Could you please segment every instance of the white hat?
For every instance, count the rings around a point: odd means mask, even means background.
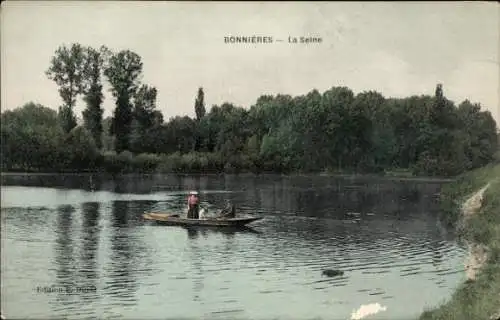
[[[196,191],[192,191],[188,194],[193,195],[198,195],[198,192]]]

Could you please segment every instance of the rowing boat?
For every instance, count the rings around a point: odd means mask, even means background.
[[[230,218],[216,218],[194,219],[190,219],[182,217],[178,214],[164,213],[156,213],[152,212],[143,214],[143,218],[147,220],[151,220],[161,224],[170,225],[195,226],[202,226],[225,227],[242,227],[250,223],[263,219],[263,217],[253,216],[240,217]]]

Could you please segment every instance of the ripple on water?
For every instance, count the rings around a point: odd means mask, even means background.
[[[262,318],[272,318],[285,314],[294,314],[298,317],[327,317],[332,314],[345,314],[347,318],[352,310],[370,299],[385,300],[397,304],[401,296],[410,295],[432,286],[429,296],[415,298],[415,309],[438,300],[453,287],[460,271],[457,263],[464,252],[453,243],[443,240],[432,227],[420,221],[431,218],[423,213],[400,220],[380,208],[363,210],[352,208],[344,211],[360,212],[362,219],[358,222],[344,218],[344,212],[327,213],[325,218],[293,216],[297,214],[311,214],[310,204],[292,209],[279,206],[286,201],[274,195],[264,203],[253,204],[254,197],[241,201],[249,212],[266,215],[266,222],[255,226],[262,234],[243,233],[227,234],[208,231],[189,234],[182,228],[149,226],[139,218],[145,209],[161,207],[164,199],[184,200],[171,193],[162,200],[146,195],[129,199],[115,196],[87,207],[73,206],[31,209],[19,208],[2,209],[2,222],[8,231],[1,236],[9,241],[8,253],[16,263],[2,268],[2,277],[7,277],[11,286],[20,286],[9,292],[23,292],[20,284],[43,275],[49,283],[95,284],[99,290],[93,294],[66,296],[34,297],[40,304],[50,300],[51,312],[46,315],[74,319],[91,318],[136,318],[146,313],[151,319],[184,315],[189,318],[232,319],[254,314]],[[323,269],[341,269],[345,275],[330,278],[322,276]],[[286,310],[273,306],[281,304],[287,300]],[[320,211],[335,204],[321,204]],[[366,212],[378,212],[366,220]],[[244,196],[244,192],[234,196],[235,201]],[[90,195],[81,194],[86,200]]]

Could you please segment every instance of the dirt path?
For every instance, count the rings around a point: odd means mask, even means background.
[[[465,262],[466,275],[468,280],[474,280],[479,270],[486,262],[488,254],[488,250],[486,246],[467,242],[468,250],[468,256]],[[489,183],[486,185],[471,196],[462,204],[463,220],[464,224],[473,215],[478,213],[481,208],[485,192],[491,184]],[[491,320],[500,320],[500,308],[495,314],[490,317]]]
[[[485,246],[468,242],[467,241],[468,251],[468,255],[465,262],[465,267],[467,279],[471,280],[475,279],[478,271],[486,261],[487,257],[487,249]],[[475,214],[480,210],[484,196],[485,191],[489,188],[490,184],[489,183],[469,197],[462,205],[463,223],[465,223],[471,216]]]

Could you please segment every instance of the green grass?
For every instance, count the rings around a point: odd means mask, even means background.
[[[486,245],[489,249],[488,259],[486,263],[477,275],[476,280],[467,282],[461,285],[448,301],[436,309],[426,311],[420,316],[420,320],[473,320],[490,319],[492,315],[500,311],[500,163],[472,171],[460,177],[457,181],[450,184],[443,189],[441,198],[443,207],[447,211],[442,214],[452,214],[448,217],[442,216],[452,225],[456,225],[459,218],[460,207],[464,200],[474,192],[490,182],[490,187],[485,191],[483,205],[477,214],[473,215],[461,231],[460,236],[467,240]]]
[[[442,188],[440,200],[440,219],[451,227],[456,227],[461,213],[460,208],[463,202],[472,194],[493,180],[500,178],[500,164],[491,164],[486,166],[469,172],[458,177],[456,181],[447,185]]]

